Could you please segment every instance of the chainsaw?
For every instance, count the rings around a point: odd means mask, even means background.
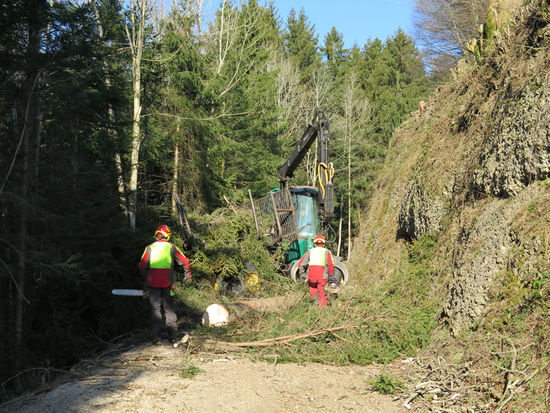
[[[327,287],[327,291],[329,295],[336,297],[338,297],[339,292],[339,288],[337,283],[335,282],[330,282]]]
[[[131,289],[113,289],[112,292],[113,295],[130,296],[143,296],[143,290]]]

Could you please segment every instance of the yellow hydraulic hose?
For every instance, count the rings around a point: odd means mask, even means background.
[[[328,165],[324,163],[319,163],[318,166],[318,171],[317,169],[319,185],[321,189],[323,199],[325,196],[326,191],[323,184],[322,173],[324,173],[326,183],[332,183],[332,180],[334,176],[335,171],[334,170],[333,163],[332,162],[328,163]]]

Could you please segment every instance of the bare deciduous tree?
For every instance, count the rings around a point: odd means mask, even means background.
[[[333,85],[334,81],[326,66],[320,66],[314,69],[311,83],[311,87],[309,90],[311,96],[310,101],[312,102],[311,107],[304,108],[308,112],[307,119],[313,118],[314,113],[317,108],[321,108],[325,110],[329,110],[330,93],[334,90]],[[309,183],[314,184],[317,180],[317,166],[318,162],[317,157],[317,141],[312,149],[308,154],[306,158],[306,169]]]
[[[210,47],[217,50],[216,75],[221,75],[225,68],[230,54],[234,54],[230,73],[225,74],[227,81],[223,89],[220,93],[220,98],[226,94],[241,81],[246,74],[253,68],[256,62],[251,56],[256,52],[267,36],[267,28],[261,25],[262,14],[264,9],[258,6],[254,11],[250,6],[246,12],[243,11],[244,1],[240,3],[241,12],[231,0],[224,0],[219,12],[219,17],[210,29]]]
[[[173,0],[172,5],[172,10],[181,10],[182,14],[187,17],[191,19],[196,29],[196,35],[200,38],[202,34],[204,22],[208,15],[208,12],[211,4],[211,0]]]
[[[281,122],[286,126],[285,131],[285,135],[281,137],[284,142],[289,138],[298,136],[303,130],[304,126],[304,120],[312,117],[313,112],[311,110],[312,106],[310,98],[300,85],[299,70],[282,51],[275,52],[268,69],[277,73],[276,83],[277,89],[277,107],[281,109]]]
[[[347,190],[348,194],[347,204],[348,208],[347,217],[348,215],[348,252],[347,257],[349,258],[352,246],[351,235],[352,237],[351,220],[352,196],[352,161],[353,147],[355,142],[359,137],[366,124],[369,120],[371,115],[371,108],[369,102],[362,95],[360,87],[356,74],[353,71],[349,76],[344,85],[344,93],[342,101],[343,127],[343,132],[347,145],[347,166],[348,186]]]
[[[135,229],[136,222],[139,154],[142,141],[141,128],[141,67],[144,43],[144,33],[147,10],[147,0],[132,0],[130,4],[130,12],[129,19],[126,19],[126,15],[124,11],[124,7],[121,3],[121,8],[124,18],[124,26],[132,58],[132,75],[133,95],[132,136],[131,153],[129,189],[129,210],[130,228]]]
[[[331,134],[336,145],[341,148],[339,157],[333,158],[334,165],[342,165],[337,168],[337,173],[346,171],[346,196],[342,195],[340,202],[342,212],[347,205],[347,213],[341,213],[342,219],[347,214],[347,242],[344,243],[341,237],[343,222],[339,222],[339,239],[337,251],[340,256],[341,245],[347,244],[347,253],[341,253],[349,258],[352,247],[352,234],[357,231],[352,231],[352,206],[358,203],[354,198],[353,175],[357,176],[358,160],[358,153],[363,154],[369,143],[364,140],[368,138],[365,132],[368,128],[372,115],[372,108],[362,89],[356,72],[351,71],[342,82],[336,99],[333,119],[331,123]],[[365,163],[364,158],[358,162]]]
[[[484,23],[489,0],[415,0],[415,18],[416,36],[426,55],[426,62],[433,75],[445,74],[453,66],[461,55],[467,42],[471,39],[479,36],[480,25]]]

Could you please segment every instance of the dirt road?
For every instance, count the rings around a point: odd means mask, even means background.
[[[75,376],[70,380],[47,389],[17,399],[1,407],[2,412],[26,413],[75,412],[81,413],[142,412],[308,412],[328,411],[335,412],[403,412],[408,411],[390,397],[371,391],[365,381],[381,373],[377,366],[332,366],[313,364],[305,366],[289,363],[252,362],[248,356],[210,353],[191,354],[184,348],[175,349],[167,344],[162,346],[143,345],[130,348],[114,356],[104,357],[85,363],[74,369]],[[193,378],[183,378],[181,372],[201,369]]]

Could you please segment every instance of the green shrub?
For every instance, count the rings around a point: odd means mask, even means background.
[[[390,376],[384,374],[380,374],[375,378],[367,381],[367,383],[371,385],[374,390],[382,394],[395,394],[405,389],[405,387],[401,380],[397,378],[393,378]]]
[[[185,378],[192,378],[196,376],[197,374],[202,373],[205,371],[196,366],[192,365],[185,365],[180,372],[180,377]]]

